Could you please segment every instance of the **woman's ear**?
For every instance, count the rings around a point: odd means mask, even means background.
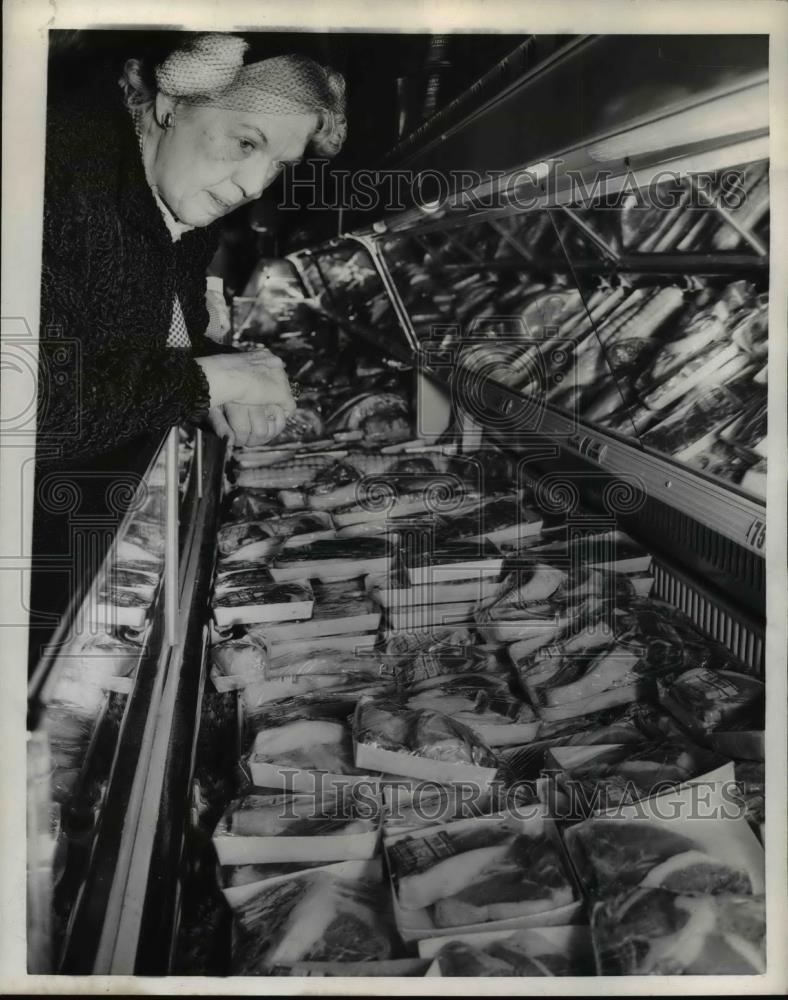
[[[176,103],[174,99],[168,95],[162,92],[158,92],[155,99],[155,118],[160,127],[165,128],[169,128],[174,122],[175,107]]]

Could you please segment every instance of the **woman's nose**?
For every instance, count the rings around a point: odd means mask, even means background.
[[[241,164],[237,170],[234,179],[243,192],[245,200],[252,200],[258,198],[276,175],[276,165],[272,158],[267,155],[262,158],[253,157]]]

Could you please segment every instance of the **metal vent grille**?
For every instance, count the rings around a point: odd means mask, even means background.
[[[765,591],[765,561],[761,555],[745,548],[706,525],[650,497],[636,516],[641,529],[647,525],[653,537],[669,543],[671,549],[677,552],[691,552],[694,559],[700,561],[733,579],[737,590],[744,587],[755,597],[759,598],[758,605],[763,606]]]
[[[762,635],[734,618],[731,614],[721,608],[699,590],[675,576],[655,559],[653,564],[654,584],[654,595],[674,605],[687,614],[701,630],[730,649],[753,673],[763,676],[764,668],[764,639]]]

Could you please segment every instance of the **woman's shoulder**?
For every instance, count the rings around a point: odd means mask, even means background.
[[[120,87],[110,76],[101,75],[92,80],[71,88],[59,88],[48,100],[46,131],[46,156],[47,182],[50,187],[66,185],[70,189],[88,188],[94,198],[117,183],[117,171],[124,139],[124,131],[131,128],[129,113],[123,105]]]

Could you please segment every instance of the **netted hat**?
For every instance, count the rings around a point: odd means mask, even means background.
[[[313,141],[320,151],[332,154],[338,152],[346,135],[344,80],[339,73],[304,56],[290,55],[275,57],[244,66],[243,57],[249,46],[244,40],[234,35],[206,34],[197,36],[169,55],[155,70],[158,89],[171,97],[193,104],[268,114],[316,113],[318,120],[318,129]]]

